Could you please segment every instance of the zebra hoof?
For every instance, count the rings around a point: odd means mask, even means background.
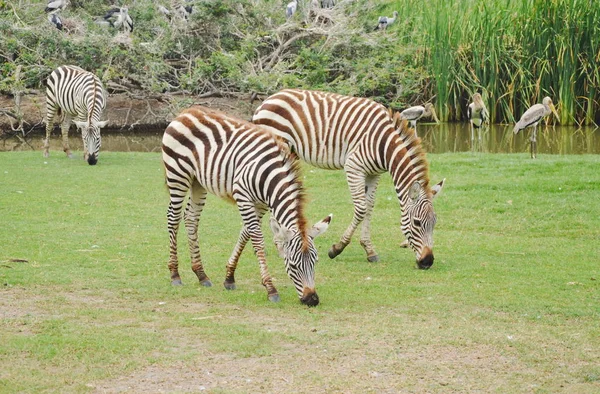
[[[381,261],[380,260],[378,256],[379,255],[374,255],[370,256],[367,256],[367,258],[368,262],[372,263],[377,262]]]
[[[229,282],[225,281],[224,284],[225,289],[230,290],[235,290],[237,288],[235,282]]]
[[[329,258],[333,259],[339,255],[342,251],[344,249],[339,249],[335,246],[337,245],[332,245],[332,246],[328,252],[328,254]]]
[[[43,157],[48,158],[50,156],[49,152],[44,151],[46,152],[43,153]]]
[[[268,295],[268,298],[270,302],[276,303],[280,301],[280,298],[278,294],[276,293],[277,294],[272,294]]]
[[[183,284],[181,280],[182,279],[173,279],[171,282],[172,285],[175,286],[182,286]]]
[[[201,280],[200,285],[206,287],[210,287],[212,286],[212,282],[208,279],[206,279],[202,281]]]

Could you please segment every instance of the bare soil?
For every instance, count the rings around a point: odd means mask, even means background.
[[[109,94],[104,118],[110,122],[102,132],[142,132],[166,127],[170,121],[174,117],[182,110],[192,105],[201,105],[223,111],[249,121],[258,102],[250,103],[250,97],[231,98],[221,97],[198,98],[193,96],[174,96],[168,95],[140,96],[124,94]],[[41,94],[23,96],[20,111],[23,115],[25,133],[42,133],[44,129],[45,105],[45,95]],[[10,132],[17,124],[15,120],[2,112],[6,111],[17,113],[13,96],[0,95],[0,135]]]

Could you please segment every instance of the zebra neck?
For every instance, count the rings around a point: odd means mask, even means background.
[[[428,174],[428,164],[426,160],[425,155],[421,148],[419,140],[415,137],[410,136],[406,139],[400,138],[394,139],[395,143],[388,146],[388,154],[386,157],[387,169],[393,180],[397,196],[400,202],[401,207],[404,207],[407,201],[410,188],[415,182],[419,182],[426,192],[430,193]]]

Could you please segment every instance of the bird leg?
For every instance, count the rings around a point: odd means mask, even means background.
[[[534,125],[530,140],[531,142],[531,158],[534,159],[536,158],[537,142],[536,135],[537,127],[535,126]]]

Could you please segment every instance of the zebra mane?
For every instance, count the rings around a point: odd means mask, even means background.
[[[307,250],[309,246],[307,227],[308,225],[305,216],[305,209],[307,197],[302,180],[302,165],[297,155],[289,146],[284,139],[272,133],[261,126],[250,123],[252,125],[262,132],[267,134],[275,141],[281,152],[281,156],[285,165],[289,166],[289,172],[293,175],[292,182],[298,185],[297,192],[297,224],[298,230],[302,236],[303,251]]]
[[[395,130],[400,136],[405,145],[410,158],[410,162],[414,168],[421,169],[417,172],[412,172],[415,176],[415,180],[419,182],[423,187],[428,195],[431,193],[429,182],[429,166],[426,157],[426,153],[422,146],[421,139],[417,135],[415,129],[409,127],[407,120],[401,118],[399,112],[394,112],[391,108],[388,110],[393,122],[393,126]]]

